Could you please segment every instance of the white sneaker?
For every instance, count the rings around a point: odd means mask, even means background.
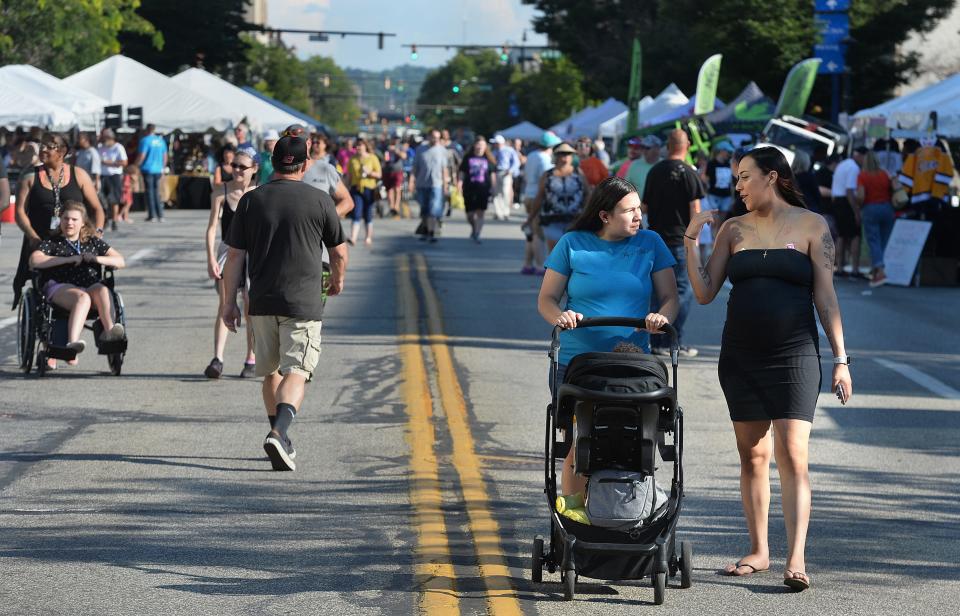
[[[101,336],[101,340],[106,341],[113,341],[122,340],[125,335],[125,330],[123,324],[117,323],[108,331],[104,332]]]
[[[85,349],[85,343],[82,339],[77,341],[71,342],[66,345],[66,348],[73,350],[76,354],[82,353]]]

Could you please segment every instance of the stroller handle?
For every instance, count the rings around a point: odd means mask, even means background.
[[[610,326],[631,327],[638,329],[646,329],[646,322],[644,318],[626,317],[600,316],[602,317],[585,317],[578,322],[577,328]],[[679,349],[677,331],[671,324],[668,323],[661,326],[661,330],[670,337],[670,349]],[[552,338],[555,343],[559,343],[559,333],[565,330],[557,325],[553,329]]]

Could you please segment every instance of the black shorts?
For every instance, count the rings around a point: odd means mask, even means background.
[[[858,223],[852,207],[846,198],[835,198],[833,201],[832,213],[836,222],[838,237],[848,239],[855,238],[860,236],[860,226]]]
[[[113,205],[122,203],[123,182],[123,174],[105,175],[101,176],[101,186],[102,192],[106,201],[105,205]]]

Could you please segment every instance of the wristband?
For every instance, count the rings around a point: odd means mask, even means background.
[[[688,239],[690,239],[694,241],[697,241],[698,238],[689,236],[689,235],[684,234],[684,237]]]
[[[852,362],[852,357],[845,355],[835,356],[833,359],[833,363],[836,365],[847,365],[849,366]]]

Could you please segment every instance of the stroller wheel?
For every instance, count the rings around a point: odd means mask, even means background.
[[[660,605],[664,604],[666,583],[666,572],[661,572],[653,574],[654,602],[656,605]]]
[[[681,588],[690,588],[692,584],[693,556],[693,547],[692,542],[682,540],[681,545],[680,570],[681,574]]]
[[[564,598],[565,600],[570,601],[574,599],[576,580],[576,572],[573,570],[568,570],[563,572],[562,579]]]
[[[542,583],[543,565],[543,558],[544,538],[538,534],[534,540],[532,558],[532,581],[536,583]]]

